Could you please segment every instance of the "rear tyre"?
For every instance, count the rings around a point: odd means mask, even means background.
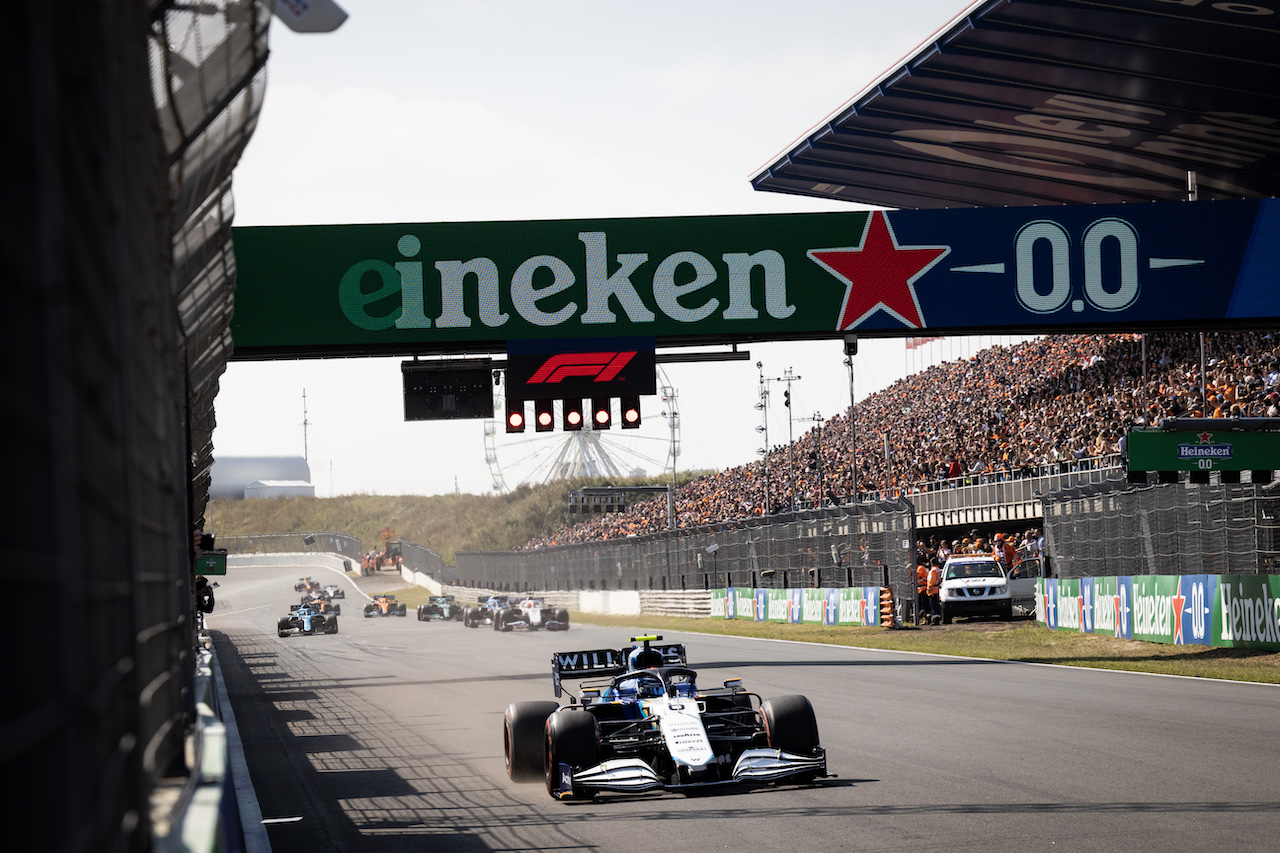
[[[562,629],[567,630],[569,623],[569,615],[567,609],[560,608],[555,611],[555,621],[559,623]]]
[[[941,607],[941,618],[942,624],[947,625],[952,624],[953,616],[946,604],[942,604]]]
[[[502,626],[504,611],[500,610],[493,610],[491,619],[493,630],[496,632],[502,630]]]
[[[543,741],[548,717],[559,708],[558,703],[550,701],[512,703],[504,713],[504,755],[509,778],[514,782],[533,782],[543,778]]]
[[[550,716],[546,723],[545,776],[549,795],[560,799],[579,799],[590,798],[594,792],[575,786],[568,792],[556,793],[559,781],[560,765],[564,764],[573,769],[584,769],[598,765],[600,749],[598,727],[593,715],[582,709],[561,709]]]
[[[335,617],[330,620],[328,627],[327,633],[332,634],[337,634],[339,631],[338,625],[338,621],[336,617]]]

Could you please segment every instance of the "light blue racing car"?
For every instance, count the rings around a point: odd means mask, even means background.
[[[308,605],[295,605],[290,608],[290,614],[278,620],[278,635],[283,638],[294,632],[306,635],[319,634],[338,634],[338,618],[336,614],[325,615]]]

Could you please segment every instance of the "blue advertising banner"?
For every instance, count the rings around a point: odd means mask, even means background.
[[[795,624],[802,623],[804,598],[803,589],[799,588],[788,589],[790,600],[789,621]]]

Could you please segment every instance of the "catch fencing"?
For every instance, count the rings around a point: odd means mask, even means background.
[[[335,553],[358,562],[362,553],[361,540],[345,534],[328,532],[316,533],[261,534],[245,535],[219,535],[216,539],[216,547],[226,549],[229,554],[286,553]]]
[[[1183,483],[1148,486],[1102,488],[1052,494],[1044,496],[1044,530],[1054,576],[1064,578],[1154,575],[1275,573],[1280,555],[1280,494],[1260,485]]]
[[[308,533],[257,534],[247,535],[218,535],[216,545],[226,549],[229,555],[296,553],[326,553],[339,554],[348,559],[358,568],[364,551],[361,540],[346,534],[327,532]],[[444,565],[441,555],[429,548],[419,544],[401,541],[397,543],[404,567],[428,576],[441,583],[451,583],[457,580],[455,569]]]
[[[914,593],[915,514],[908,501],[901,500],[824,508],[763,518],[612,540],[521,551],[457,553],[457,572],[460,585],[509,592],[570,590],[707,590],[729,587],[769,588],[879,586],[890,583],[898,600],[910,601]]]

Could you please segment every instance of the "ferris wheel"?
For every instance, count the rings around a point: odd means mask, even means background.
[[[675,473],[679,451],[679,420],[676,391],[659,368],[662,424],[656,428],[643,423],[638,430],[599,430],[592,427],[589,419],[581,430],[527,434],[519,433],[508,434],[498,413],[505,412],[505,399],[495,399],[495,417],[484,421],[485,458],[490,470],[495,492],[506,493],[520,485],[537,485],[560,480],[583,478],[617,478],[665,476]],[[556,423],[560,422],[560,404],[556,402]]]

